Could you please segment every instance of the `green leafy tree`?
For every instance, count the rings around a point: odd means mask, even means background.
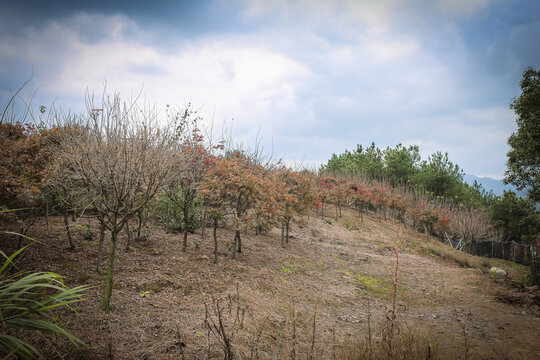
[[[464,174],[457,164],[453,164],[448,157],[448,153],[443,153],[439,151],[429,156],[428,161],[423,161],[417,174],[413,176],[412,181],[416,187],[422,188],[426,191],[431,192],[436,196],[443,196],[455,198],[463,181]]]
[[[384,152],[384,160],[387,180],[394,186],[403,185],[407,183],[419,170],[419,164],[421,159],[418,145],[414,145],[407,147],[402,146],[402,144],[398,144],[395,148],[388,147]]]
[[[496,199],[491,209],[492,218],[496,224],[502,231],[504,240],[513,240],[517,242],[521,242],[530,243],[536,239],[540,230],[540,214],[535,211],[535,203],[529,199],[518,197],[514,191],[505,191],[504,195]]]
[[[342,154],[338,155],[333,154],[327,164],[321,167],[321,172],[330,172],[334,174],[343,174],[360,175],[370,177],[381,177],[385,176],[384,167],[384,161],[383,152],[373,143],[368,147],[364,148],[362,145],[358,145],[356,149],[351,152],[347,150]]]
[[[516,121],[518,130],[510,136],[508,140],[511,150],[507,153],[508,159],[507,164],[508,168],[505,174],[505,182],[510,183],[516,186],[518,190],[528,189],[529,193],[529,197],[535,201],[540,201],[540,71],[535,70],[532,66],[525,70],[520,84],[522,93],[518,98],[514,98],[509,107],[514,110],[517,116]]]

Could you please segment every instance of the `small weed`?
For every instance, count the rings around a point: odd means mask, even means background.
[[[192,294],[194,290],[200,289],[202,287],[202,283],[200,282],[194,281],[196,282],[185,283],[182,287],[182,288],[177,290],[177,294],[181,296],[188,296]]]
[[[148,246],[145,246],[139,243],[134,243],[134,246],[140,251],[146,254],[152,255],[156,255],[152,247]]]
[[[284,266],[282,266],[281,271],[282,271],[288,274],[292,274],[294,271]]]
[[[360,230],[359,229],[359,227],[348,221],[345,224],[346,229],[350,231]]]
[[[75,267],[75,263],[69,260],[65,261],[61,264],[61,265],[63,269],[67,270],[71,270]]]
[[[91,226],[87,224],[77,224],[77,229],[78,227],[79,232],[84,240],[88,241],[92,241],[94,237],[94,233],[92,230]]]
[[[162,291],[166,288],[170,287],[174,284],[173,283],[167,280],[163,279],[159,279],[149,283],[146,283],[142,285],[137,287],[137,291],[141,292],[142,293],[140,294],[149,292],[154,293],[158,293]]]
[[[378,279],[368,275],[359,274],[356,279],[359,280],[363,288],[360,293],[362,295],[369,294],[381,298],[387,298],[390,294],[390,285],[386,281],[382,279]]]
[[[149,296],[150,295],[150,291],[146,290],[147,291],[142,291],[139,293],[140,297],[144,298]]]
[[[75,276],[75,282],[79,284],[84,284],[88,283],[91,278],[90,277],[86,272],[78,272]]]

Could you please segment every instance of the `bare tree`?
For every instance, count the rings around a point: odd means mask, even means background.
[[[58,119],[70,130],[56,148],[55,158],[66,163],[84,186],[103,225],[110,233],[110,243],[106,279],[106,285],[102,308],[108,311],[113,285],[114,263],[118,235],[130,219],[152,199],[161,185],[165,183],[172,173],[173,166],[183,163],[177,148],[176,124],[160,124],[157,111],[153,108],[140,108],[136,102],[122,102],[118,95],[111,96],[104,94],[100,108],[95,106],[92,98],[88,97],[87,103],[88,113],[78,116],[66,116]]]
[[[459,250],[467,249],[472,252],[477,242],[486,238],[492,234],[494,229],[493,224],[486,214],[484,210],[473,208],[461,207],[455,209],[452,216],[450,228],[450,232],[459,242],[454,246]]]

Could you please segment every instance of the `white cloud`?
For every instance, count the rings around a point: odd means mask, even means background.
[[[132,22],[124,17],[113,16],[108,18],[100,16],[93,20],[92,15],[79,14],[77,18],[111,30],[111,35],[98,41],[87,41],[77,28],[70,26],[76,22],[70,21],[65,24],[50,23],[45,28],[27,32],[23,38],[13,39],[8,43],[2,42],[9,52],[3,52],[2,58],[21,59],[35,66],[36,75],[47,74],[39,80],[44,81],[46,91],[55,96],[68,94],[80,94],[81,99],[85,88],[100,92],[106,79],[110,89],[118,91],[126,96],[137,93],[143,84],[148,100],[163,105],[170,103],[182,103],[189,98],[195,106],[206,105],[210,110],[215,109],[218,120],[235,118],[237,129],[248,127],[273,128],[277,123],[285,121],[281,115],[295,106],[297,92],[312,75],[308,68],[282,54],[276,52],[262,42],[258,44],[239,43],[222,37],[211,37],[187,43],[167,52],[140,42],[127,40],[122,34],[123,29],[131,27],[131,37],[138,38],[133,32],[143,32],[134,27]]]
[[[449,13],[460,16],[469,16],[487,7],[491,1],[489,0],[438,0],[436,3],[441,11],[445,13]]]
[[[447,39],[430,33],[429,42],[423,33],[410,24],[421,17],[407,9],[407,3],[400,1],[329,1],[303,0],[293,3],[283,0],[269,2],[237,0],[247,7],[243,16],[261,24],[247,31],[200,35],[170,42],[152,43],[159,35],[139,25],[131,18],[119,15],[78,14],[70,19],[48,23],[44,28],[29,28],[19,35],[0,35],[0,64],[33,63],[41,93],[46,92],[52,99],[59,95],[58,104],[81,110],[85,87],[100,93],[105,78],[110,89],[119,91],[127,97],[138,92],[143,85],[147,100],[163,105],[190,101],[197,107],[204,106],[202,114],[218,123],[234,118],[233,131],[243,143],[252,143],[258,131],[267,143],[274,139],[277,152],[300,159],[307,155],[306,161],[324,162],[331,154],[375,141],[378,146],[394,145],[399,142],[419,145],[426,156],[437,150],[448,151],[453,160],[474,173],[499,173],[505,159],[503,142],[509,134],[504,111],[493,104],[480,104],[473,109],[469,102],[472,93],[478,99],[487,97],[477,90],[483,88],[460,71],[470,65],[462,58],[464,46],[452,47],[443,55],[433,50],[444,43],[432,44],[433,39],[443,42]],[[456,16],[466,16],[488,5],[484,0],[469,3],[441,1],[434,4],[426,1],[427,11],[451,14],[452,27]],[[6,67],[0,65],[0,76],[6,76]],[[482,154],[477,162],[471,153]],[[497,160],[488,159],[491,153]]]

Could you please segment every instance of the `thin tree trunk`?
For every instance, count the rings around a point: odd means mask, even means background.
[[[255,234],[256,236],[259,235],[259,225],[256,225],[255,228]],[[259,213],[258,215],[257,213],[255,223],[258,224],[259,224],[258,222],[260,215],[259,217]]]
[[[235,259],[236,257],[237,244],[238,236],[239,231],[236,231],[235,234],[233,241],[232,252],[232,259]]]
[[[281,238],[280,236],[281,242],[281,247],[284,248],[285,248],[285,241],[284,237],[285,227],[285,223],[286,222],[282,221],[281,226]]]
[[[218,249],[217,232],[218,222],[217,218],[214,218],[213,227],[213,231],[214,249],[214,259],[213,263],[216,264],[217,264],[218,258]]]
[[[103,222],[100,222],[100,234],[98,247],[97,262],[97,272],[100,274],[104,273],[103,272],[102,267],[101,267],[103,255],[103,246],[105,234],[105,230],[106,230],[105,226]]]
[[[238,253],[242,253],[242,244],[240,230],[237,230],[237,251]]]
[[[189,209],[190,207],[188,202],[184,200],[183,216],[184,220],[183,239],[182,247],[182,251],[185,252],[187,251],[187,239],[188,235],[189,219]]]
[[[72,251],[76,248],[75,247],[71,234],[69,221],[67,209],[67,206],[64,202],[63,214],[64,224],[66,236],[69,244],[70,245],[69,250]]]
[[[289,237],[290,223],[290,219],[287,219],[286,222],[286,235],[285,240],[286,238],[286,244],[289,244]]]
[[[137,238],[139,242],[141,239],[141,233],[143,222],[143,209],[139,209],[137,213],[138,221],[137,234]]]
[[[130,250],[130,245],[132,238],[132,234],[129,225],[129,221],[126,222],[126,227],[125,227],[127,235],[127,242],[125,250],[127,252],[131,251]]]
[[[167,217],[167,226],[170,230],[171,221],[170,210],[170,202],[172,201],[167,201],[167,211],[166,209]]]
[[[206,222],[205,223],[206,212],[206,208],[204,205],[201,210],[201,237],[204,242],[204,233]]]
[[[113,282],[114,268],[114,264],[116,245],[118,230],[113,230],[115,231],[111,231],[111,240],[109,250],[108,262],[107,269],[106,282],[105,293],[102,304],[102,310],[109,311],[110,299],[112,294]]]

